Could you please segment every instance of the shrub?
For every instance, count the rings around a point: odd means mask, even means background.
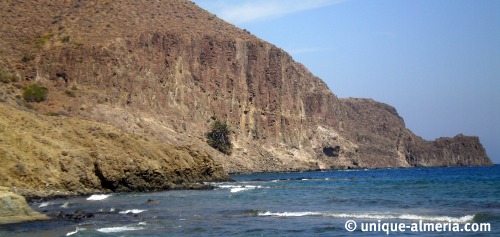
[[[61,42],[66,43],[70,41],[70,36],[65,36],[61,38]]]
[[[6,72],[2,70],[0,70],[0,82],[6,83],[15,82],[17,81],[17,77],[14,75]]]
[[[29,85],[24,88],[23,97],[25,101],[30,102],[41,102],[47,99],[48,89],[37,84],[33,84]]]
[[[21,60],[23,63],[27,63],[34,59],[34,56],[27,54],[23,54],[23,58],[22,56]]]
[[[212,123],[211,128],[211,129],[207,134],[207,143],[212,147],[225,154],[229,155],[231,154],[232,146],[231,141],[230,143],[229,132],[230,132],[227,124],[222,122],[218,120],[216,120]]]
[[[72,90],[65,90],[65,93],[67,96],[75,98],[76,97],[76,93]]]
[[[47,33],[35,39],[34,43],[37,48],[44,46],[47,42],[49,42],[54,35],[54,33]]]

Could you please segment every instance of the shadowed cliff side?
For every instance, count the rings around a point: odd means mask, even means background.
[[[125,132],[138,134],[180,146],[189,143],[208,153],[229,172],[279,171],[342,168],[456,165],[485,165],[491,163],[477,139],[462,138],[467,144],[462,146],[460,137],[442,142],[426,142],[406,129],[403,121],[392,107],[367,100],[338,99],[323,82],[281,49],[225,22],[188,1],[181,0],[159,1],[39,1],[36,7],[26,1],[0,1],[1,37],[0,43],[1,67],[19,79],[18,86],[14,83],[3,85],[2,100],[10,104],[23,106],[23,102],[16,96],[25,85],[35,82],[49,88],[48,101],[29,105],[41,113],[57,113],[110,124]],[[206,145],[205,134],[214,118],[227,123],[232,132],[233,150],[231,156],[223,155]]]

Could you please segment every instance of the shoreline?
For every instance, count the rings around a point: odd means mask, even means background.
[[[47,190],[35,190],[23,192],[20,193],[15,191],[13,192],[26,198],[28,203],[49,201],[55,199],[64,198],[85,197],[83,196],[102,194],[119,194],[142,193],[148,193],[169,191],[182,190],[213,190],[218,188],[211,183],[230,182],[238,182],[231,178],[225,181],[211,181],[210,184],[202,183],[192,183],[180,185],[176,187],[165,189],[161,189],[138,191],[114,191],[96,190],[87,192],[75,193],[66,193],[68,194],[61,193],[54,195],[49,194],[47,195],[26,195],[26,193],[40,192],[44,192]],[[228,173],[229,176],[236,175],[263,174],[270,174],[274,173],[279,174],[294,173],[317,172],[328,172],[335,171],[342,172],[357,171],[380,170],[405,169],[425,168],[427,169],[450,168],[484,167],[500,166],[500,164],[492,164],[494,165],[472,166],[426,166],[404,167],[388,167],[366,168],[338,169],[334,169],[322,170],[318,169],[314,170],[304,170],[284,171],[262,172],[254,172]],[[64,192],[62,191],[50,190],[47,192]]]
[[[385,167],[363,168],[357,168],[335,169],[318,169],[304,170],[282,171],[274,171],[252,172],[234,172],[228,173],[229,176],[234,175],[255,174],[259,174],[282,173],[290,173],[313,172],[319,172],[342,171],[348,171],[371,170],[394,169],[403,169],[426,168],[449,168],[472,167],[485,167],[500,166],[500,164],[492,164],[490,165],[480,165],[458,166],[420,166],[402,167],[404,166],[396,167]]]

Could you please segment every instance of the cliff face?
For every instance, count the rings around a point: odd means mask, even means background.
[[[125,132],[139,134],[176,145],[189,144],[209,153],[229,172],[298,170],[313,169],[410,166],[455,165],[484,165],[491,164],[477,138],[460,137],[427,142],[408,131],[395,109],[387,105],[364,99],[338,99],[320,79],[316,77],[284,51],[224,22],[190,2],[181,0],[161,1],[40,1],[36,8],[26,1],[0,1],[0,18],[4,23],[1,28],[0,53],[3,59],[0,66],[18,77],[22,85],[37,81],[50,89],[48,101],[33,105],[40,113],[53,112],[114,125]],[[232,156],[223,156],[207,146],[203,137],[214,117],[227,122],[232,130],[234,149]],[[3,101],[13,104],[22,104],[14,96],[21,91],[4,85]]]

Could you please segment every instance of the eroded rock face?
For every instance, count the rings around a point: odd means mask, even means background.
[[[24,14],[31,17],[21,17],[8,11],[0,12],[1,19],[7,22],[1,30],[0,53],[6,60],[0,63],[22,79],[21,84],[37,81],[50,89],[48,101],[33,106],[42,112],[59,111],[64,114],[109,124],[129,133],[139,134],[179,146],[188,144],[208,153],[229,172],[247,172],[374,167],[396,167],[444,165],[484,165],[491,164],[478,140],[467,138],[464,146],[458,138],[427,143],[409,131],[393,107],[367,99],[338,99],[320,79],[316,77],[284,51],[244,31],[226,23],[188,1],[132,1],[118,0],[105,3],[90,1],[78,3],[44,0],[35,8],[20,1],[1,1],[2,9],[23,9]],[[96,171],[97,182],[111,189],[138,178],[162,187],[163,177],[154,172],[133,172],[122,169],[105,172],[106,164],[100,165],[100,153],[93,157],[87,166]],[[231,156],[222,155],[206,145],[204,135],[214,117],[227,122],[232,130],[231,139],[234,143],[234,150]],[[14,97],[4,96],[3,101],[16,104]],[[19,31],[16,26],[38,29]],[[13,39],[28,43],[15,45]],[[112,173],[114,178],[98,178]]]

